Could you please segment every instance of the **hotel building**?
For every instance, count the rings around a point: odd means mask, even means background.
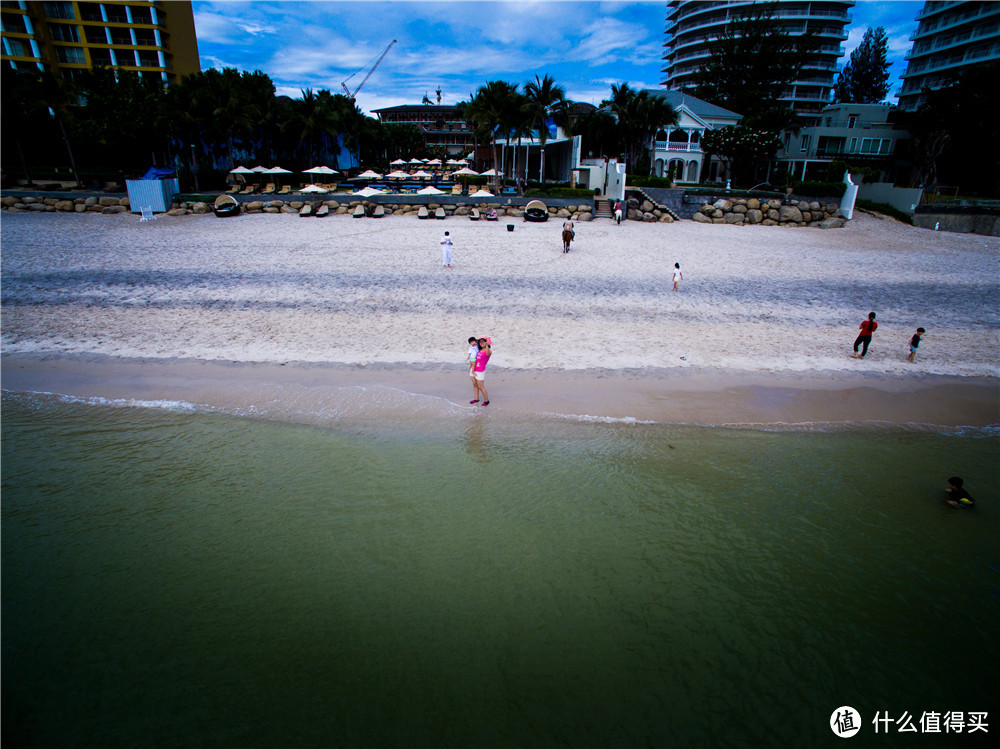
[[[382,123],[411,124],[418,128],[424,136],[426,149],[445,150],[449,155],[466,154],[474,148],[474,142],[472,129],[465,120],[458,116],[458,109],[454,106],[430,104],[403,105],[373,110]]]
[[[70,79],[89,69],[100,67],[136,72],[143,77],[151,77],[167,85],[182,76],[199,72],[200,64],[191,2],[144,2],[140,0],[93,2],[16,0],[0,2],[0,20],[2,24],[2,64],[18,70],[46,70],[61,78]]]

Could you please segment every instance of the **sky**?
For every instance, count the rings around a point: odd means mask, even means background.
[[[470,98],[481,84],[498,79],[521,85],[547,74],[566,89],[568,99],[596,104],[610,97],[611,85],[626,82],[633,88],[660,88],[667,2],[610,2],[567,0],[516,0],[512,2],[453,0],[194,0],[193,7],[202,69],[231,67],[244,71],[261,70],[272,78],[278,95],[300,98],[304,89],[343,93],[342,82],[353,92],[392,40],[397,40],[357,95],[357,105],[367,114],[382,107],[420,103],[425,95],[436,102],[436,89],[441,88],[441,103],[450,105]],[[890,101],[894,100],[922,0],[859,0],[853,8],[843,66],[869,27],[884,26],[889,37]]]

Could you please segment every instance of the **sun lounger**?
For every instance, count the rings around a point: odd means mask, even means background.
[[[443,207],[438,207],[434,213],[434,218],[442,220],[446,218],[446,214]]]
[[[353,212],[353,217],[358,218],[365,217],[366,213],[365,209],[363,205],[358,205]]]
[[[260,192],[263,194],[270,194],[275,192],[275,183],[268,183],[265,188]]]
[[[418,210],[418,219],[425,219],[429,218],[429,214],[426,206],[421,206]]]
[[[453,195],[461,195],[463,190],[462,185],[460,184],[454,184],[451,191]]]
[[[237,184],[238,185],[233,185],[233,186],[224,192],[229,195],[234,194],[240,192],[241,188],[241,186]]]
[[[384,217],[385,213],[383,205],[376,205],[372,212],[372,218],[379,218]]]
[[[248,185],[243,189],[241,190],[239,194],[253,194],[257,186],[253,185]]]
[[[472,208],[469,215],[471,221],[476,221],[480,219],[480,211],[476,208]]]
[[[325,217],[329,214],[330,210],[329,206],[324,203],[319,205],[314,214],[317,217]]]
[[[300,210],[298,215],[301,217],[312,216],[314,212],[314,203],[306,203]]]
[[[281,195],[289,194],[292,190],[292,189],[291,185],[287,185],[282,187],[278,194]]]
[[[214,214],[218,217],[231,217],[239,214],[241,207],[239,203],[234,197],[226,195],[220,195],[215,201],[213,207]]]

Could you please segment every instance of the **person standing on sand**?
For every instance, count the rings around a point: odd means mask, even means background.
[[[467,355],[467,362],[469,365],[469,372],[474,392],[473,391],[474,398],[478,398],[476,385],[475,368],[476,360],[479,350],[477,338],[473,336],[468,339],[469,348]]]
[[[617,225],[620,225],[623,217],[623,207],[622,202],[619,198],[614,205],[614,217]]]
[[[679,263],[675,263],[673,273],[673,291],[676,292],[678,291],[678,283],[683,280],[683,276],[680,268]]]
[[[444,269],[451,269],[453,243],[449,232],[446,230],[440,242],[442,250],[442,261]]]
[[[490,402],[489,398],[485,385],[485,368],[492,354],[491,345],[491,337],[477,339],[478,350],[474,367],[474,392],[475,398],[469,402],[473,404],[479,403],[481,393],[483,407],[488,406]]]
[[[563,223],[562,230],[563,252],[567,254],[570,250],[570,243],[575,237],[575,233],[574,222],[570,219],[567,218]]]
[[[909,344],[910,352],[907,358],[908,363],[914,363],[916,353],[921,340],[921,336],[925,334],[926,330],[922,327],[919,327],[911,338]]]
[[[860,333],[856,339],[853,348],[854,352],[852,358],[864,358],[866,354],[874,332],[877,328],[879,323],[875,322],[876,313],[871,311],[867,319],[859,325]],[[859,344],[863,348],[859,357],[858,353]]]

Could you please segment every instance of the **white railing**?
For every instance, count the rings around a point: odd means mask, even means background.
[[[666,141],[653,141],[653,147],[655,151],[667,151],[690,152],[701,153],[702,151],[699,143],[673,143]]]

